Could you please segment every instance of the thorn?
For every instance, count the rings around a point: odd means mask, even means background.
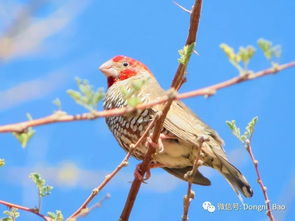
[[[187,9],[175,1],[174,0],[174,4],[184,11],[190,14],[191,14],[191,11]]]
[[[197,50],[194,49],[193,51],[196,55],[200,56],[200,55]]]

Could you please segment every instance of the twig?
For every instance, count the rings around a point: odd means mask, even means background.
[[[235,77],[220,83],[210,86],[199,89],[189,92],[184,93],[177,96],[177,99],[183,99],[191,97],[202,96],[210,96],[215,94],[218,90],[234,85],[247,81],[253,80],[258,78],[277,73],[280,71],[293,67],[295,67],[295,61],[291,62],[267,69],[259,71],[255,73],[246,73],[242,75]]]
[[[168,96],[168,100],[163,109],[161,115],[157,121],[156,121],[152,137],[152,142],[156,144],[158,143],[159,138],[163,125],[165,119],[172,103],[175,98],[175,90],[178,90],[184,82],[184,77],[187,66],[186,64],[179,63],[178,68],[174,77],[173,81],[171,85],[171,89],[170,96]],[[122,212],[120,218],[121,221],[127,221],[130,215],[135,201],[142,182],[142,180],[137,176],[135,176]],[[186,45],[190,45],[194,43],[196,39],[196,34],[198,27],[199,20],[202,2],[202,0],[196,0],[192,10],[189,31],[186,43]],[[142,177],[144,177],[147,170],[149,170],[150,164],[152,157],[156,150],[151,143],[148,143],[148,150],[144,158],[144,159],[140,165],[140,172]],[[189,54],[188,59],[189,61],[190,56]]]
[[[96,203],[91,207],[89,208],[89,212],[88,213],[92,210],[96,208],[100,208],[103,204],[104,201],[108,200],[111,196],[108,192],[100,201]]]
[[[187,194],[184,196],[183,209],[182,221],[187,221],[188,219],[188,213],[191,200],[194,199],[195,194],[193,190],[192,192],[192,182],[188,182]]]
[[[266,213],[269,218],[270,221],[274,221],[274,218],[271,211],[270,201],[267,192],[267,188],[264,184],[262,179],[260,173],[258,166],[258,162],[255,158],[253,152],[252,153],[251,143],[249,139],[248,138],[245,142],[246,149],[248,152],[251,158],[254,165],[257,176],[257,181],[259,184],[263,193],[265,201],[265,203],[267,207],[267,213]]]
[[[0,126],[0,133],[5,133],[16,132],[18,133],[23,132],[30,127],[40,126],[54,123],[67,122],[79,121],[84,120],[91,120],[99,118],[114,116],[118,116],[138,110],[142,110],[157,105],[167,102],[170,99],[169,96],[165,96],[146,104],[141,104],[135,107],[130,107],[118,108],[110,110],[102,111],[98,111],[90,113],[86,113],[75,115],[70,115],[62,111],[58,111],[48,116],[33,120],[26,121],[18,123],[4,125]],[[252,80],[269,75],[276,73],[289,68],[295,67],[295,61],[283,64],[275,68],[271,68],[259,71],[253,74],[247,74],[241,75],[220,83],[199,89],[177,95],[174,99],[178,99],[177,100],[200,96],[211,96],[215,94],[218,90],[238,84],[243,82]]]
[[[198,29],[200,16],[202,4],[202,0],[195,0],[195,3],[192,9],[190,17],[190,22],[189,31],[185,45],[189,46],[190,45],[195,43],[196,41],[197,31]],[[175,90],[179,90],[179,89],[184,82],[185,80],[184,78],[187,65],[180,63],[178,66],[178,67],[171,85],[171,87],[177,89]]]
[[[40,217],[44,220],[47,221],[51,221],[51,218],[48,217],[39,213],[38,209],[30,208],[15,204],[11,203],[1,200],[0,199],[0,204],[4,205],[10,208],[15,208],[28,212],[32,213]]]
[[[122,168],[128,165],[128,161],[131,156],[133,152],[144,140],[147,136],[151,128],[154,126],[155,122],[158,118],[158,117],[159,116],[155,115],[154,119],[151,121],[146,129],[143,134],[137,142],[136,144],[132,145],[132,146],[129,151],[121,162],[111,173],[104,177],[106,178],[100,183],[101,184],[94,189],[93,189],[91,193],[81,206],[67,219],[72,219],[80,215],[82,211],[86,209],[88,205],[92,200],[111,180]]]
[[[187,221],[188,219],[188,215],[190,204],[192,199],[194,199],[195,195],[194,191],[192,191],[192,179],[195,174],[196,173],[198,168],[200,165],[200,160],[199,162],[200,157],[201,149],[204,142],[208,140],[207,138],[201,137],[198,140],[199,145],[195,148],[198,148],[197,151],[192,170],[185,174],[185,177],[188,181],[188,186],[187,193],[184,197],[184,201],[183,212],[182,221]]]
[[[85,208],[80,211],[79,212],[76,216],[70,217],[66,220],[73,221],[71,220],[76,220],[80,217],[84,217],[88,215],[91,211],[97,208],[100,208],[105,200],[109,199],[111,196],[108,192],[100,201],[96,203],[92,206],[89,208]]]

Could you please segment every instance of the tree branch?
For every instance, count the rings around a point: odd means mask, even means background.
[[[54,123],[67,122],[86,120],[91,120],[99,118],[114,116],[118,116],[138,110],[141,110],[167,102],[168,100],[172,98],[167,95],[156,100],[146,104],[141,104],[134,107],[130,107],[118,108],[110,110],[102,111],[97,111],[90,113],[86,113],[75,115],[70,115],[62,111],[58,111],[48,116],[33,120],[26,121],[18,123],[4,125],[0,126],[0,133],[6,133],[15,132],[20,133],[26,131],[29,127],[33,127],[45,125]],[[253,74],[246,74],[239,76],[233,78],[217,84],[209,86],[203,88],[180,94],[173,98],[178,100],[183,99],[194,97],[203,96],[211,96],[215,94],[218,90],[225,88],[244,82],[256,79],[262,77],[277,73],[283,70],[295,67],[295,61],[294,61],[280,65],[275,68],[271,68],[259,71]]]
[[[125,205],[120,217],[120,221],[126,221],[128,220],[132,210],[135,201],[142,182],[143,181],[139,177],[135,176],[130,189],[128,196],[126,200]],[[152,142],[156,143],[157,145],[162,126],[171,104],[173,100],[171,99],[165,106],[163,111],[160,116],[159,120],[156,122],[153,133],[152,138]],[[152,159],[153,154],[157,151],[156,150],[151,144],[152,143],[148,143],[148,150],[146,154],[145,155],[144,159],[140,165],[140,170],[137,172],[140,172],[141,176],[144,177],[146,172],[149,170],[150,163]]]
[[[210,96],[215,94],[218,90],[238,84],[243,82],[252,80],[272,74],[275,74],[283,70],[293,67],[295,67],[295,61],[294,61],[287,63],[263,70],[259,71],[255,73],[246,73],[242,75],[235,77],[223,82],[210,86],[189,92],[184,93],[177,96],[177,99],[183,99],[191,97],[202,96]]]
[[[184,82],[184,77],[187,66],[187,63],[179,63],[178,67],[171,86],[171,90],[166,103],[158,120],[156,121],[152,137],[152,142],[157,144],[159,139],[160,133],[163,127],[163,124],[172,103],[175,98],[175,90],[178,90]],[[120,217],[120,220],[124,221],[128,220],[132,210],[135,201],[142,182],[142,180],[137,176],[135,176],[131,187],[123,210]],[[196,38],[196,34],[198,27],[202,2],[202,0],[196,0],[192,10],[190,22],[189,32],[187,37],[186,46],[189,46],[195,43]],[[148,150],[145,156],[143,161],[140,165],[140,173],[143,178],[148,169],[149,170],[152,157],[156,150],[150,142],[148,144]],[[187,57],[188,62],[191,54],[190,53]]]
[[[48,217],[39,213],[38,209],[30,208],[15,204],[11,203],[1,200],[0,199],[0,204],[4,205],[10,208],[14,208],[22,210],[28,212],[32,213],[40,217],[44,220],[47,221],[51,221],[51,218]]]
[[[196,41],[197,32],[199,24],[200,14],[201,14],[202,0],[196,0],[191,12],[190,17],[190,24],[188,36],[186,42],[185,46],[189,46],[195,43]],[[184,79],[186,68],[187,68],[187,64],[179,63],[176,73],[172,82],[171,87],[176,89],[177,91],[185,81],[185,77]]]
[[[188,180],[188,186],[187,193],[184,197],[184,200],[182,221],[187,221],[188,219],[188,214],[191,200],[194,199],[195,195],[194,191],[192,191],[192,179],[195,174],[196,173],[199,166],[201,165],[200,160],[200,155],[202,146],[205,141],[208,141],[208,138],[204,137],[200,137],[198,140],[198,146],[196,146],[197,150],[197,154],[195,158],[192,170],[186,173],[184,177]]]
[[[252,150],[251,143],[249,139],[248,138],[245,142],[247,152],[248,152],[252,160],[253,164],[254,165],[257,177],[257,181],[259,184],[263,193],[265,201],[265,203],[267,207],[267,213],[266,213],[269,218],[270,221],[274,221],[274,218],[271,211],[270,201],[267,192],[267,188],[264,184],[262,179],[260,173],[258,166],[258,162],[255,158]]]
[[[97,208],[100,208],[105,200],[109,199],[111,196],[108,192],[100,201],[96,203],[92,206],[89,208],[86,207],[81,209],[75,216],[74,214],[65,220],[69,221],[76,221],[78,218],[87,216],[91,211]]]

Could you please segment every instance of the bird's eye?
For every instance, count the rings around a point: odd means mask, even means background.
[[[129,66],[130,65],[126,62],[124,62],[123,65],[125,67]]]

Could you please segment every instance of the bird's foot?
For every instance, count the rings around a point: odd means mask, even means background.
[[[143,176],[142,172],[143,172],[141,168],[141,164],[138,164],[136,167],[134,174],[135,177],[139,180],[144,183],[146,183],[145,181],[151,177],[151,173],[149,168]]]
[[[179,139],[175,136],[171,135],[166,135],[162,133],[160,135],[161,140],[172,140]]]
[[[157,153],[160,153],[164,151],[164,146],[163,144],[161,134],[160,136],[157,143],[156,143],[152,140],[151,136],[147,137],[147,147],[148,145],[148,144],[152,146],[151,147],[155,148]]]
[[[151,163],[144,176],[142,174],[141,164],[138,164],[136,167],[134,174],[135,178],[136,176],[141,182],[146,183],[145,181],[147,180],[151,177],[151,173],[150,169],[155,168],[159,168],[163,167],[163,165],[159,163]]]
[[[178,139],[177,137],[172,135],[168,135],[161,133],[160,135],[157,143],[154,142],[151,137],[152,137],[152,133],[149,137],[148,136],[146,142],[146,146],[150,145],[158,151],[155,152],[159,153],[162,153],[164,150],[163,140],[172,141],[176,141],[177,143]]]

